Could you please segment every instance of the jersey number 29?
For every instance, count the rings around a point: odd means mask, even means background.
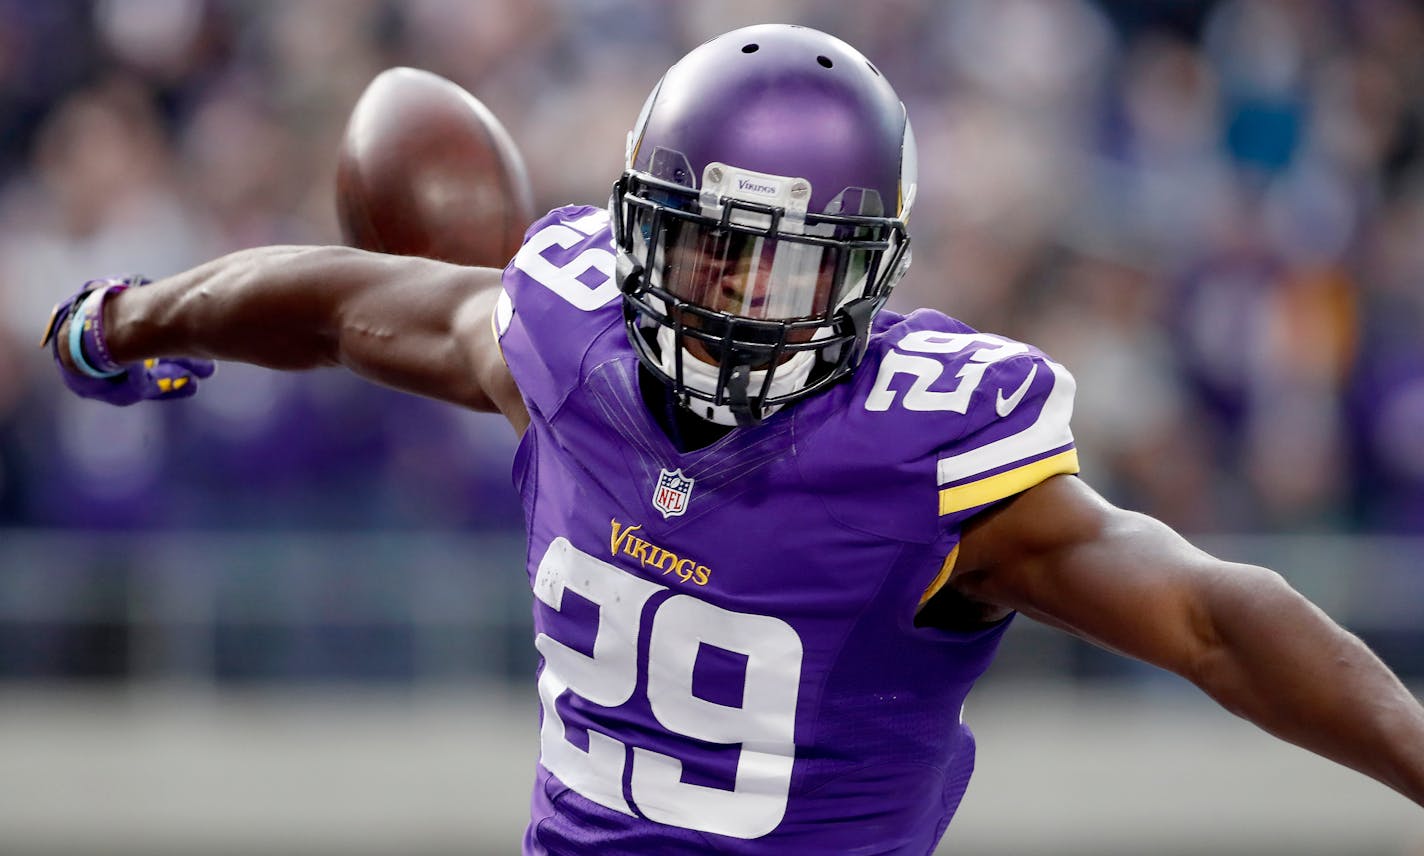
[[[578,550],[563,537],[553,541],[537,569],[534,591],[539,600],[558,611],[568,590],[598,605],[599,611],[591,657],[540,632],[535,643],[545,661],[538,685],[543,711],[541,750],[543,765],[572,790],[607,808],[670,825],[745,839],[765,836],[780,824],[786,808],[795,753],[794,726],[803,650],[794,628],[778,618],[728,611],[687,594],[675,594],[649,607],[650,599],[668,589]],[[653,612],[647,644],[646,696],[658,724],[669,733],[710,743],[740,745],[734,787],[729,790],[683,782],[680,759],[645,747],[628,746],[613,736],[588,728],[587,751],[570,741],[556,701],[568,692],[604,708],[616,708],[630,701],[639,683],[639,631],[645,610]],[[693,671],[703,644],[745,656],[745,679],[739,707],[707,701],[693,693]],[[631,762],[629,799],[624,796],[624,773]]]

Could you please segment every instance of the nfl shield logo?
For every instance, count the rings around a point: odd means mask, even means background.
[[[662,513],[664,519],[684,514],[687,508],[694,480],[685,476],[680,469],[673,470],[662,470],[656,483],[652,499],[653,506]]]

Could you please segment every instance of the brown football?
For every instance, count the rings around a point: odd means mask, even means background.
[[[524,163],[510,135],[490,110],[458,84],[427,71],[399,66],[380,73],[367,87],[352,110],[340,149],[336,179],[337,211],[346,244],[378,252],[429,257],[465,265],[504,267],[520,245],[525,228],[533,221],[532,193]]]

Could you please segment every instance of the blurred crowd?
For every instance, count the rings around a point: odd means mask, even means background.
[[[1067,365],[1080,380],[1075,429],[1089,480],[1114,499],[1191,531],[1424,531],[1424,5],[1406,0],[896,0],[849,4],[753,0],[693,4],[627,0],[0,0],[0,527],[151,528],[517,528],[520,515],[508,475],[514,437],[505,422],[374,388],[334,370],[289,376],[226,364],[193,402],[115,410],[68,396],[36,343],[51,305],[90,277],[138,271],[157,278],[233,250],[268,243],[335,243],[334,155],[353,102],[378,71],[397,64],[426,68],[466,86],[502,118],[524,153],[539,206],[605,202],[640,104],[666,65],[709,35],[751,22],[796,21],[837,33],[869,55],[906,99],[920,144],[920,189],[912,222],[915,262],[892,307],[934,306],[979,328],[1030,340]]]

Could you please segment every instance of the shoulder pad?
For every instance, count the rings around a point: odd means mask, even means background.
[[[981,333],[939,313],[922,309],[877,331],[849,404],[878,443],[891,445],[898,460],[925,462],[916,466],[926,480],[933,477],[940,527],[956,527],[979,509],[1032,487],[1053,475],[1079,471],[1069,423],[1076,384],[1069,371],[1032,346],[997,335]]]
[[[607,211],[589,206],[572,206],[556,209],[530,226],[522,246],[503,273],[503,289],[494,316],[495,330],[505,359],[528,406],[550,416],[569,391],[577,387],[588,351],[601,334],[621,322],[619,293],[614,274],[616,261]]]

